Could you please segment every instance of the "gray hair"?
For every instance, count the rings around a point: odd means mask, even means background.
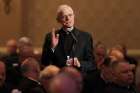
[[[28,37],[21,37],[18,42],[20,44],[28,44],[32,45],[32,42],[30,38]]]
[[[57,10],[57,20],[58,20],[62,13],[67,10],[71,11],[73,14],[74,12],[71,6],[70,6],[66,4],[63,4],[59,6]]]
[[[60,70],[61,69],[54,65],[50,65],[46,67],[40,72],[40,80],[44,79],[45,78],[50,78],[54,76],[59,73]]]

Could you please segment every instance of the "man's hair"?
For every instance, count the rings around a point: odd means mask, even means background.
[[[68,9],[69,10],[73,13],[74,13],[72,7],[66,4],[63,4],[59,6],[57,10],[57,18],[55,19],[59,20],[60,16],[60,14],[64,12],[64,11]]]
[[[30,38],[26,37],[22,37],[18,40],[18,44],[21,45],[32,45],[32,42]]]
[[[111,65],[112,70],[113,69],[117,67],[120,63],[124,63],[129,64],[127,61],[123,60],[120,61],[112,62]]]
[[[104,64],[106,67],[110,67],[112,62],[113,62],[110,57],[106,57],[103,62],[103,66]]]
[[[42,80],[44,78],[48,78],[49,79],[53,77],[57,74],[58,74],[60,70],[61,69],[54,65],[50,65],[46,67],[40,72],[40,79]]]
[[[34,58],[30,57],[26,59],[22,62],[21,67],[21,72],[24,73],[28,72],[29,71],[34,67],[40,66],[39,65],[39,64]]]
[[[109,57],[106,57],[104,60],[103,65],[107,67],[115,68],[119,63],[129,63],[125,60],[113,60]]]
[[[70,76],[68,74],[64,73],[60,73],[57,75],[52,79],[50,85],[49,83],[49,88],[48,89],[49,93],[80,93],[79,89],[78,89],[76,81]]]

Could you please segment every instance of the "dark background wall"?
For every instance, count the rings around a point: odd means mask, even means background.
[[[33,40],[35,45],[40,47],[43,43],[44,39],[46,33],[50,31],[53,27],[58,28],[58,24],[55,19],[56,17],[56,10],[59,4],[68,4],[72,6],[75,12],[76,18],[76,26],[81,29],[87,31],[91,33],[94,39],[94,42],[101,41],[108,47],[110,47],[114,45],[119,43],[123,43],[127,45],[129,49],[140,49],[140,34],[139,36],[140,30],[140,10],[139,12],[140,6],[140,0],[12,0],[12,4],[11,5],[13,10],[12,10],[10,15],[9,16],[5,15],[3,11],[2,6],[0,8],[0,37],[2,41],[0,41],[0,45],[3,46],[5,41],[10,38],[13,37],[19,38],[21,36],[29,36]],[[1,0],[0,4],[3,5],[2,0]],[[8,18],[10,20],[7,20],[7,16]]]

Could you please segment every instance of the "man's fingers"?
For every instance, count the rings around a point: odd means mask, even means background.
[[[56,29],[54,28],[52,28],[52,37],[58,39],[59,38],[59,34],[56,34]]]
[[[52,28],[52,37],[55,37],[55,28]]]
[[[74,58],[74,65],[78,67],[80,67],[80,63],[78,59],[79,58]]]
[[[56,38],[58,39],[59,38],[59,34],[56,34]]]

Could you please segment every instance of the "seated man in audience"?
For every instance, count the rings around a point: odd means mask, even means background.
[[[17,41],[15,39],[11,39],[7,41],[6,46],[6,55],[1,58],[5,63],[6,65],[6,77],[7,75],[6,79],[6,83],[7,83],[13,87],[13,88],[18,87],[16,85],[18,84],[19,80],[20,79],[16,78],[20,76],[19,63],[19,55],[17,51]]]
[[[123,45],[118,45],[114,46],[111,50],[110,48],[109,55],[113,60],[120,60],[118,61],[122,60],[126,60],[126,62],[127,62],[133,65],[133,66],[137,67],[137,61],[132,57],[127,54],[127,50],[125,46]],[[135,74],[136,70],[136,68],[135,68],[133,72]],[[133,82],[135,85],[135,81]],[[135,78],[133,79],[135,80]],[[134,76],[135,76],[135,75],[134,75]]]
[[[107,54],[107,50],[104,44],[100,42],[98,42],[97,44],[96,42],[95,49],[95,58],[96,64],[98,69],[100,69],[100,65],[103,63],[105,58],[106,58]]]
[[[100,65],[100,70],[96,71],[96,73],[93,73],[90,78],[87,78],[85,82],[83,83],[85,83],[83,89],[84,87],[83,93],[103,93],[106,91],[104,91],[106,87],[108,84],[108,83],[112,82],[111,78],[112,80],[112,75],[111,66],[112,62],[116,62],[117,61],[112,61],[111,58],[105,58],[104,62]]]
[[[20,63],[21,62],[25,60],[25,59],[29,57],[33,57],[34,58],[40,62],[40,56],[39,52],[37,52],[34,50],[33,43],[30,38],[26,37],[21,37],[18,42],[19,56]]]
[[[105,91],[107,91],[104,93],[137,93],[135,89],[135,86],[131,83],[135,82],[132,80],[134,80],[134,76],[133,69],[135,68],[134,65],[132,65],[125,61],[121,61],[119,62],[113,62],[111,66],[112,68],[112,75],[113,73],[112,77],[113,75],[112,83],[111,83],[106,87]]]
[[[15,39],[11,39],[7,41],[6,46],[6,54],[8,55],[4,56],[3,60],[4,58],[5,62],[9,63],[7,64],[11,64],[15,67],[16,66],[18,66],[19,58],[19,56],[17,50],[17,41]]]
[[[40,81],[42,85],[45,92],[46,93],[48,93],[48,87],[50,82],[52,78],[60,72],[60,68],[59,68],[54,65],[50,65],[46,67],[40,72]]]
[[[49,93],[80,93],[80,91],[77,85],[77,83],[72,77],[65,73],[61,73],[57,75],[52,79],[50,84],[49,85]]]
[[[33,58],[28,58],[24,60],[21,65],[21,70],[23,77],[21,80],[20,84],[19,85],[19,90],[23,92],[21,93],[35,93],[33,92],[32,92],[36,87],[41,88],[39,80],[40,66],[38,62]]]
[[[64,67],[61,69],[61,73],[63,73],[68,74],[71,78],[72,76],[73,80],[74,80],[78,83],[77,84],[79,91],[82,91],[83,87],[83,76],[82,75],[76,68],[72,67]]]

